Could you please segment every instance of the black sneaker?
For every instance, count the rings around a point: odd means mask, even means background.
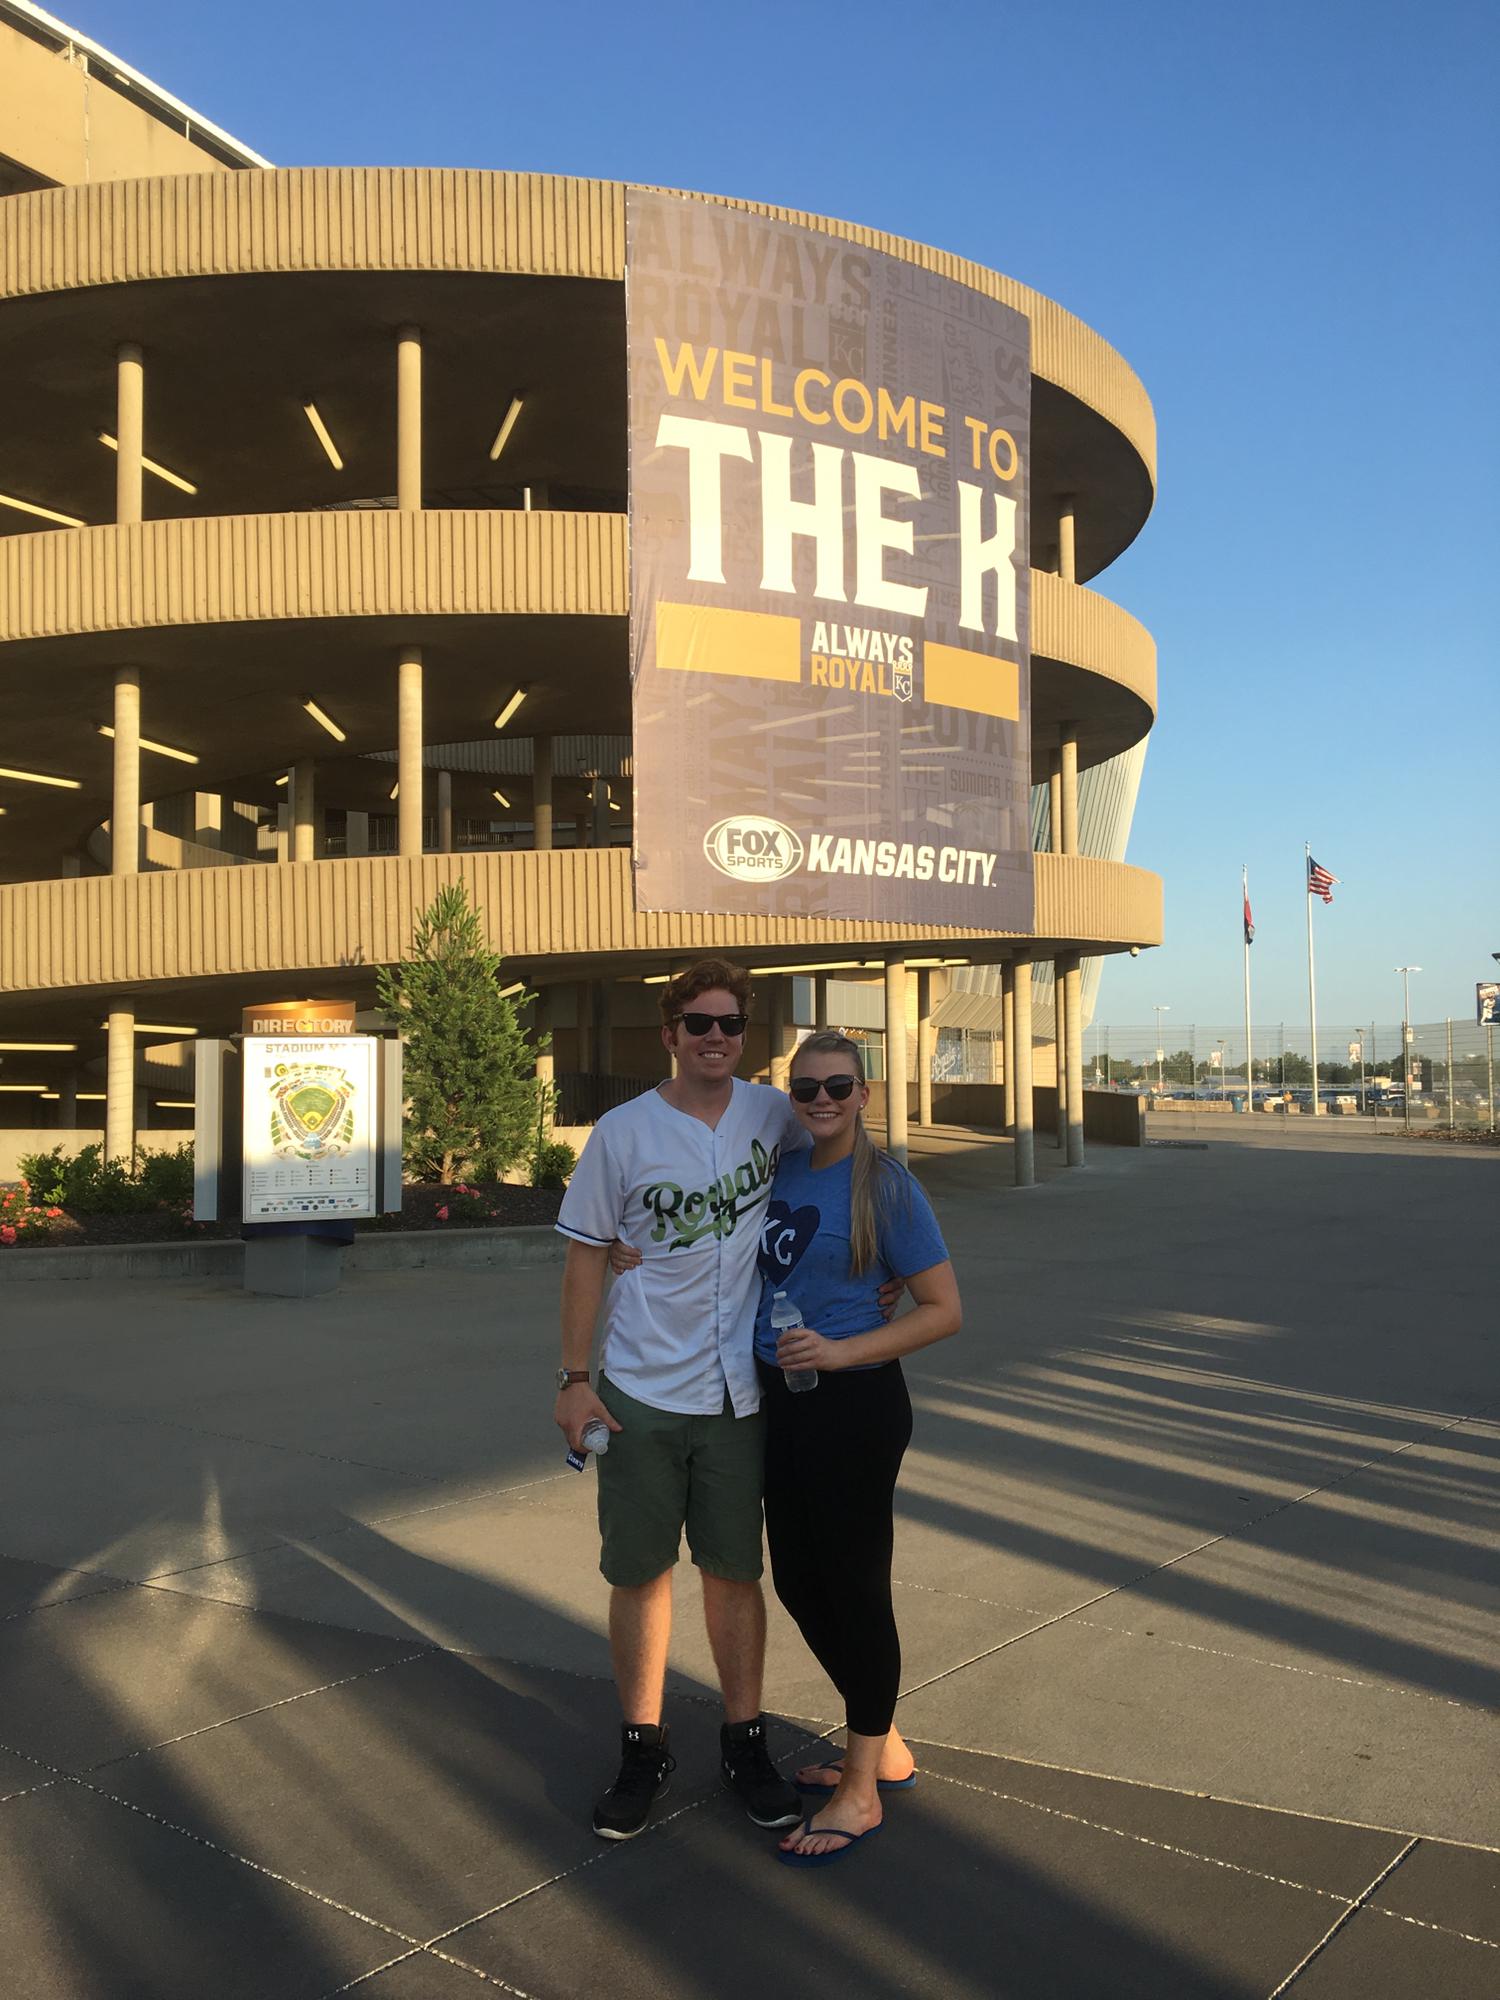
[[[594,1832],[607,1840],[629,1840],[645,1828],[653,1800],[669,1789],[669,1775],[675,1767],[675,1759],[668,1753],[669,1731],[665,1726],[635,1725],[622,1725],[622,1761],[617,1779],[595,1806],[592,1823]]]
[[[721,1774],[724,1785],[736,1793],[753,1822],[766,1829],[780,1829],[800,1823],[804,1816],[804,1806],[792,1785],[777,1771],[767,1752],[764,1716],[748,1722],[721,1725]]]

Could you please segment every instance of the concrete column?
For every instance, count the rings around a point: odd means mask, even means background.
[[[346,855],[350,857],[368,856],[369,851],[369,813],[351,811],[346,814]]]
[[[74,1131],[77,1127],[78,1076],[76,1072],[70,1072],[59,1081],[59,1098],[57,1112],[57,1122],[59,1129]]]
[[[825,1030],[829,1027],[828,1004],[829,979],[826,973],[814,974],[814,1025],[816,1032]]]
[[[588,981],[578,981],[575,986],[575,1013],[579,1072],[586,1075],[596,1072],[592,989]]]
[[[768,1077],[772,1087],[785,1090],[789,1078],[790,1056],[787,1046],[787,1028],[789,980],[781,974],[768,979]]]
[[[1064,723],[1060,748],[1061,848],[1055,850],[1067,855],[1078,855],[1078,799],[1077,724]]]
[[[935,1049],[935,1036],[932,1018],[930,969],[922,968],[917,972],[917,1069],[918,1103],[917,1122],[920,1127],[930,1127],[933,1122],[932,1091],[932,1073]]]
[[[105,1158],[130,1163],[134,1158],[135,1106],[135,1016],[132,1009],[111,1009],[107,1018],[106,1101],[105,1112]]]
[[[1062,806],[1061,801],[1061,760],[1059,750],[1051,753],[1051,765],[1048,783],[1049,817],[1048,836],[1048,850],[1054,853],[1061,853]]]
[[[605,1076],[613,1074],[611,999],[611,984],[606,979],[594,982],[592,992],[593,999],[595,1062],[597,1073]]]
[[[550,850],[553,846],[553,738],[549,735],[534,737],[533,742],[533,807],[534,847],[538,850]]]
[[[535,1073],[541,1097],[542,1120],[547,1136],[551,1135],[554,1109],[553,1090],[555,1083],[555,1054],[551,1040],[553,1010],[551,988],[538,987],[534,1012],[534,1031],[538,1045],[535,1061]]]
[[[142,350],[137,343],[126,342],[117,348],[116,481],[116,521],[121,524],[138,524],[143,519],[143,477],[144,375]]]
[[[1066,956],[1059,954],[1053,959],[1053,971],[1056,1095],[1056,1135],[1059,1151],[1066,1151],[1069,1118],[1068,1081],[1066,1062],[1067,1020]]]
[[[904,958],[894,957],[887,961],[885,972],[885,1038],[887,1117],[887,1150],[904,1166],[908,1159],[907,1070],[907,1037],[906,1024],[907,970]]]
[[[292,807],[284,802],[278,804],[276,810],[276,830],[275,843],[277,864],[284,864],[289,860],[291,852],[292,832]]]
[[[1035,1184],[1035,1163],[1032,1085],[1032,974],[1029,960],[1017,959],[1014,969],[1014,1040],[1015,1112],[1013,1124],[1015,1186],[1028,1187]]]
[[[605,847],[609,845],[609,786],[606,779],[596,778],[592,781],[590,797],[591,825],[591,844],[596,847]]]
[[[1067,1018],[1066,1058],[1068,1118],[1066,1141],[1066,1155],[1068,1167],[1081,1167],[1084,1163],[1081,995],[1081,956],[1075,952],[1068,955],[1066,966]]]
[[[313,759],[300,759],[292,767],[290,784],[292,815],[292,860],[299,863],[312,861],[317,858],[316,819],[316,767]]]
[[[139,867],[140,833],[140,682],[138,670],[130,666],[117,669],[114,678],[113,792],[111,818],[111,873],[116,877],[137,874]]]
[[[400,511],[418,511],[422,505],[422,351],[420,330],[407,325],[399,330],[397,353],[397,504]]]
[[[214,792],[196,792],[193,796],[193,839],[197,844],[215,849],[223,849],[224,799],[222,794]]]
[[[423,663],[420,648],[403,648],[398,663],[398,854],[403,858],[419,858],[423,850]]]
[[[441,769],[436,775],[437,813],[437,851],[446,855],[454,852],[454,834],[452,792],[452,773]]]
[[[1076,498],[1071,495],[1060,496],[1059,505],[1058,534],[1059,552],[1058,574],[1065,583],[1076,584],[1075,524]]]
[[[1014,1131],[1016,1112],[1015,1065],[1016,1032],[1015,1027],[1015,967],[1008,962],[1002,968],[1002,1012],[1003,1118],[1006,1133]]]

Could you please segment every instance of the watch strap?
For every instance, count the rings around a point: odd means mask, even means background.
[[[558,1369],[557,1377],[559,1389],[581,1382],[587,1383],[592,1379],[589,1369],[573,1370]]]

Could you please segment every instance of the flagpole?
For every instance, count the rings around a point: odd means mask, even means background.
[[[1247,1078],[1246,1109],[1250,1114],[1254,1111],[1253,1083],[1253,1059],[1251,1015],[1250,941],[1248,923],[1241,922],[1244,935],[1244,994]],[[1248,911],[1248,872],[1246,864],[1242,869],[1243,907]]]
[[[1310,843],[1305,843],[1304,888],[1307,911],[1307,935],[1312,1077],[1312,1109],[1314,1117],[1322,1111],[1318,1088],[1317,1057],[1317,1023],[1312,899],[1310,887]]]

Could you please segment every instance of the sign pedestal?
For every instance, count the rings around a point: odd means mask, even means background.
[[[309,1234],[271,1234],[258,1231],[245,1237],[243,1287],[246,1292],[287,1297],[313,1297],[336,1289],[341,1279],[344,1243]]]

